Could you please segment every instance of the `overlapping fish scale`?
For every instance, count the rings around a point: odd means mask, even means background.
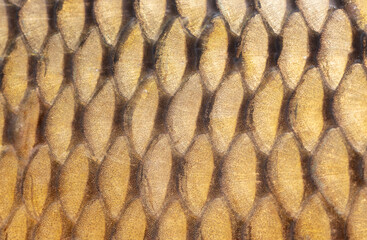
[[[292,235],[296,239],[363,239],[365,232],[367,161],[366,136],[367,123],[366,74],[365,69],[367,52],[364,33],[367,19],[363,0],[347,0],[337,5],[327,0],[297,0],[293,5],[286,1],[245,0],[241,1],[221,0],[59,0],[0,0],[0,145],[0,239],[217,239],[285,239]]]

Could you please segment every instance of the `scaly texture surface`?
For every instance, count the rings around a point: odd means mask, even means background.
[[[0,0],[0,240],[59,240],[63,239],[88,240],[153,239],[166,240],[232,240],[287,240],[366,240],[367,236],[367,0]]]

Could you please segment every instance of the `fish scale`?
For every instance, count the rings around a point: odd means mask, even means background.
[[[0,0],[0,239],[297,239],[366,239],[367,210],[367,84],[366,3],[362,0],[294,0],[145,0]]]

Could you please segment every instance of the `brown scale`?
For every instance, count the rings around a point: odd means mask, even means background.
[[[0,69],[1,89],[0,106],[1,170],[0,189],[0,239],[217,239],[359,239],[365,237],[367,154],[365,134],[367,123],[366,88],[366,17],[364,0],[298,0],[294,1],[234,0],[170,0],[166,1],[128,0],[0,0]]]

